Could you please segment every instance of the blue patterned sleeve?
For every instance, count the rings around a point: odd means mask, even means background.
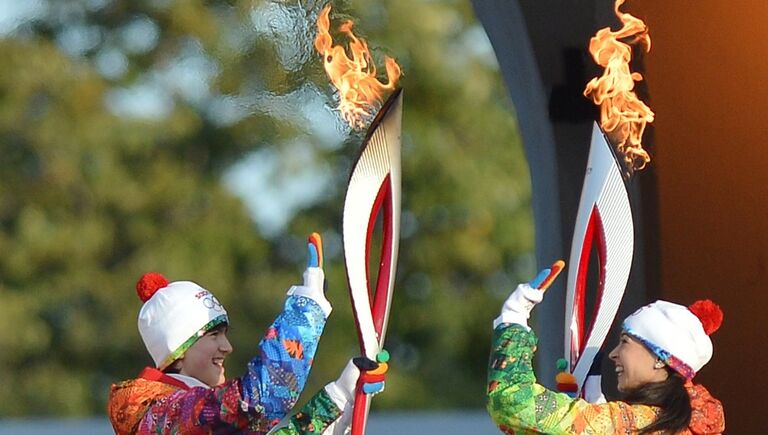
[[[279,422],[295,405],[306,383],[322,332],[326,322],[326,315],[316,301],[305,296],[291,295],[286,299],[283,311],[268,329],[260,344],[261,353],[249,362],[246,374],[242,376],[240,384],[243,401],[242,406],[248,409],[248,414],[257,415],[272,424]]]

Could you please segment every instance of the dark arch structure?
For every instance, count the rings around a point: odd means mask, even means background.
[[[638,91],[658,116],[643,140],[653,159],[650,167],[635,176],[629,187],[636,234],[635,255],[627,291],[619,316],[624,317],[639,306],[659,298],[686,304],[700,298],[711,298],[722,306],[726,316],[721,330],[714,334],[715,358],[696,378],[725,403],[728,433],[752,433],[766,423],[748,397],[768,387],[768,377],[759,374],[768,354],[768,317],[762,307],[768,306],[768,289],[761,288],[768,277],[768,148],[765,143],[768,124],[763,120],[768,109],[768,56],[756,30],[764,27],[759,18],[768,16],[768,3],[761,0],[747,0],[736,9],[718,0],[694,2],[630,1],[621,8],[646,21],[654,44],[650,54],[632,63],[647,78]],[[531,172],[538,264],[543,265],[568,254],[587,156],[591,124],[598,117],[596,109],[580,94],[588,80],[600,72],[586,51],[589,38],[601,27],[619,28],[611,0],[471,0],[492,44],[517,113]],[[553,385],[555,359],[563,355],[564,279],[547,294],[548,301],[536,315],[540,351],[537,371],[543,383]],[[603,363],[605,390],[612,393],[612,363]]]

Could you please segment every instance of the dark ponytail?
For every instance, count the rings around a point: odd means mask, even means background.
[[[663,431],[674,434],[687,429],[690,423],[692,412],[689,395],[685,387],[685,379],[673,369],[666,367],[669,376],[665,381],[646,384],[636,390],[629,392],[625,398],[626,402],[632,404],[640,404],[660,407],[660,412],[654,422],[638,431],[640,435],[646,435],[659,431]]]

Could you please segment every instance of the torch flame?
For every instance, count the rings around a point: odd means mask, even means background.
[[[600,106],[602,128],[623,155],[629,171],[644,169],[651,157],[642,147],[641,139],[647,123],[654,121],[654,114],[648,106],[638,99],[634,91],[635,81],[642,81],[642,74],[635,72],[630,72],[629,63],[632,57],[631,45],[640,44],[646,52],[650,51],[651,43],[647,27],[643,21],[627,13],[620,12],[619,8],[626,0],[616,0],[614,8],[616,14],[623,24],[622,28],[613,33],[608,27],[599,30],[590,41],[589,50],[595,62],[605,68],[602,77],[594,78],[588,83],[583,94]],[[626,43],[619,40],[630,38]]]
[[[331,6],[327,5],[321,12],[317,21],[318,33],[315,40],[315,48],[323,57],[325,70],[331,81],[340,94],[339,109],[344,120],[352,127],[362,129],[381,104],[385,92],[394,90],[401,73],[400,66],[391,58],[385,56],[385,67],[387,75],[387,84],[380,82],[376,76],[376,68],[365,40],[359,38],[352,33],[353,21],[346,21],[338,29],[350,39],[349,48],[352,58],[348,57],[342,45],[333,45],[333,39],[329,32],[330,28],[330,21],[329,17]]]

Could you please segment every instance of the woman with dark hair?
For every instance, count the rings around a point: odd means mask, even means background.
[[[703,387],[692,383],[693,376],[712,358],[712,345],[709,335],[719,328],[722,318],[720,307],[710,301],[699,301],[688,307],[660,300],[641,308],[625,319],[619,343],[608,356],[615,364],[618,380],[618,390],[624,395],[623,400],[593,403],[549,390],[537,383],[531,364],[538,339],[527,323],[532,307],[543,300],[544,292],[535,284],[520,284],[506,301],[499,316],[494,322],[494,341],[489,364],[488,409],[494,421],[503,432],[511,434],[537,433],[579,435],[584,434],[722,434],[725,428],[722,404]]]

